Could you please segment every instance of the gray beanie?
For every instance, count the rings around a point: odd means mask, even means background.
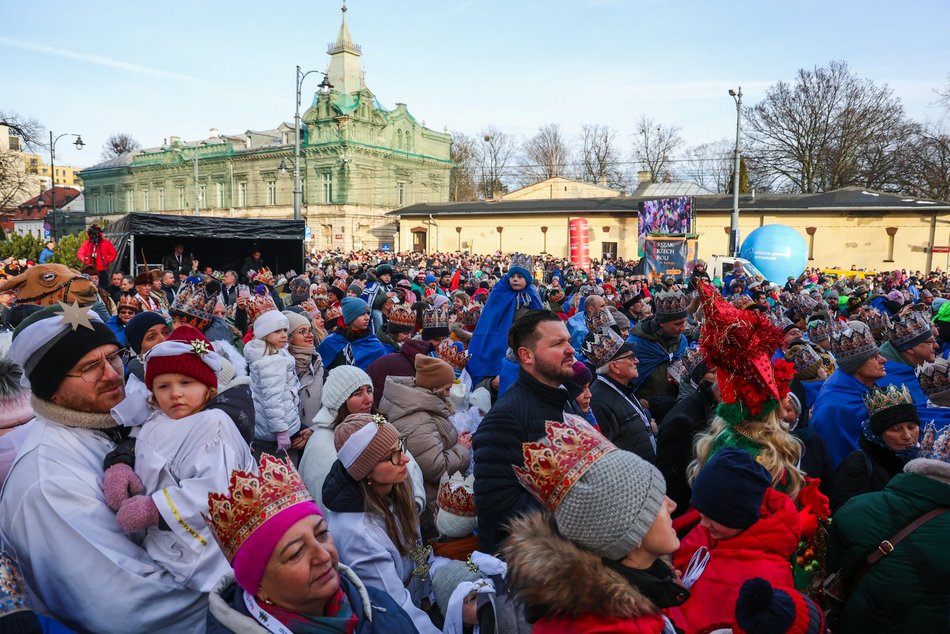
[[[633,453],[617,449],[608,453],[595,462],[571,488],[554,511],[554,518],[559,532],[567,539],[609,560],[620,560],[640,544],[656,519],[664,500],[666,486],[662,474],[652,465]]]
[[[438,567],[431,573],[432,588],[437,604],[444,613],[447,609],[450,597],[460,583],[474,581],[484,576],[472,570],[465,561],[452,560]]]

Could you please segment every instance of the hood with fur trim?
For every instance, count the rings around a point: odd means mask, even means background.
[[[650,616],[659,614],[658,607],[619,573],[605,565],[599,556],[583,549],[558,534],[548,519],[542,513],[533,513],[510,522],[510,535],[503,546],[503,557],[508,563],[508,583],[516,597],[530,609],[542,612],[546,618],[561,619],[576,619],[588,614],[624,619]]]

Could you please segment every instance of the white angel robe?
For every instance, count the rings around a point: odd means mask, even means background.
[[[185,587],[208,593],[225,573],[231,572],[231,568],[202,516],[208,514],[208,492],[227,492],[232,469],[257,472],[256,464],[246,442],[231,419],[219,409],[209,409],[175,420],[157,411],[140,429],[137,436],[135,470],[170,530],[153,527],[148,529],[143,545],[150,556]]]
[[[37,416],[0,493],[0,539],[18,560],[26,582],[38,600],[33,605],[39,612],[51,615],[76,631],[92,631],[104,634],[136,632],[204,632],[207,604],[204,594],[185,588],[121,530],[102,493],[103,460],[116,444],[100,431],[65,426]]]

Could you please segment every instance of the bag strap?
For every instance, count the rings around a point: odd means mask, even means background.
[[[852,589],[856,588],[860,582],[870,571],[873,565],[892,552],[896,547],[900,543],[916,530],[931,520],[949,511],[948,507],[937,507],[919,517],[907,525],[889,539],[883,540],[876,549],[867,556],[865,562],[852,579],[849,585]]]
[[[893,551],[898,544],[905,539],[917,529],[931,520],[949,511],[950,508],[944,507],[938,507],[926,513],[908,525],[888,540],[882,541],[878,548],[867,556],[867,564],[872,565]]]

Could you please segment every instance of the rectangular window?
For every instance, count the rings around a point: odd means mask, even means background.
[[[216,197],[216,205],[218,208],[222,208],[225,206],[224,199],[224,188],[222,183],[215,183]]]
[[[405,182],[397,182],[397,204],[400,208],[405,205]]]
[[[126,192],[126,211],[130,212],[134,211],[134,190],[128,189]]]
[[[106,213],[114,213],[114,193],[109,193],[108,196]]]
[[[238,186],[238,207],[247,207],[247,182],[240,182]]]
[[[177,187],[178,195],[178,209],[185,209],[185,187],[181,185]]]
[[[200,185],[199,190],[199,204],[201,209],[207,209],[208,205],[207,204],[207,185]]]
[[[94,194],[92,198],[92,209],[94,213],[98,214],[99,212],[99,196],[98,194]]]
[[[276,205],[276,181],[272,180],[266,181],[267,189],[267,205]]]
[[[150,211],[149,189],[143,189],[143,211]]]
[[[165,197],[165,191],[163,187],[158,188],[159,206],[159,210],[163,212],[166,208]]]
[[[332,174],[328,172],[323,174],[323,203],[332,203]]]

